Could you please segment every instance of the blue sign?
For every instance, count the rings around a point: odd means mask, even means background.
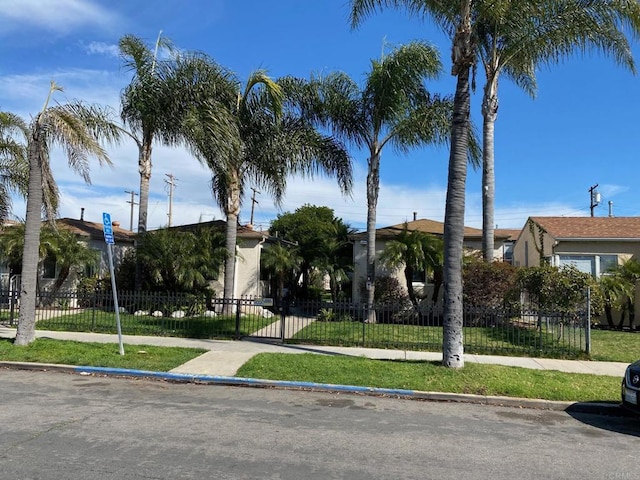
[[[103,228],[105,240],[106,244],[115,244],[114,239],[111,218],[109,213],[103,213]]]

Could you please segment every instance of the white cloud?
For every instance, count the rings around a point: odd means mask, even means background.
[[[22,29],[30,26],[49,31],[64,34],[83,26],[93,26],[103,28],[108,28],[119,23],[119,19],[117,15],[89,0],[58,0],[54,1],[32,0],[3,0],[0,12],[0,35],[7,34],[18,29]]]
[[[92,55],[102,55],[114,57],[118,57],[120,52],[118,45],[112,44],[107,44],[103,42],[95,42],[95,41],[83,46],[86,52]]]
[[[630,190],[630,187],[626,186],[610,184],[604,184],[599,186],[598,190],[604,198],[611,198],[619,194],[627,192]]]

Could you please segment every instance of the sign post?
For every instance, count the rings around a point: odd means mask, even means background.
[[[115,275],[114,270],[112,246],[115,242],[112,227],[111,218],[109,213],[103,213],[103,224],[104,236],[107,249],[111,281],[114,303],[117,330],[119,345],[119,354],[124,356],[124,350],[122,338],[119,307],[118,302]]]

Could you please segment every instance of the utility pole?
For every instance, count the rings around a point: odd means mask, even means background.
[[[596,190],[599,184],[595,184],[589,188],[590,196],[590,211],[591,217],[594,217],[594,208],[599,204],[601,199],[600,195]]]
[[[252,191],[253,191],[252,198],[252,203],[250,221],[250,225],[253,225],[254,217],[254,210],[255,204],[256,204],[260,203],[256,200],[256,193],[258,194],[262,193],[253,187],[251,187]]]
[[[173,191],[175,187],[175,182],[177,179],[171,174],[164,174],[169,179],[164,181],[168,186],[169,203],[168,218],[168,227],[171,227],[172,223],[172,209],[173,195]]]
[[[135,205],[139,205],[139,203],[135,202],[134,197],[138,195],[138,194],[133,191],[125,191],[125,193],[130,194],[131,198],[131,199],[126,202],[131,205],[130,212],[130,231],[133,231],[133,225],[134,207]]]

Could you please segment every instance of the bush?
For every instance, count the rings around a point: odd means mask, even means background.
[[[489,263],[475,260],[465,265],[463,272],[463,281],[464,287],[463,291],[465,305],[493,308],[503,307],[508,305],[518,298],[517,268],[504,262],[493,262]]]
[[[585,309],[587,288],[591,288],[591,313],[598,316],[602,310],[602,294],[595,280],[590,274],[582,272],[572,266],[565,266],[561,268],[548,266],[519,268],[517,278],[519,287],[527,293],[530,301],[542,310],[563,313],[572,313]]]
[[[397,278],[388,276],[381,276],[376,278],[375,283],[374,302],[377,304],[384,303],[405,303],[408,299],[408,295],[406,291],[402,286]],[[366,282],[362,281],[360,285],[360,297],[366,300]]]

